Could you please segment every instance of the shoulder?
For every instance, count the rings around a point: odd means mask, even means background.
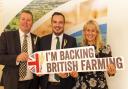
[[[48,35],[43,36],[39,39],[45,39],[53,37],[52,36],[52,34],[48,34]]]
[[[32,38],[36,39],[40,39],[38,38],[40,37],[32,33],[30,33]]]
[[[40,37],[40,40],[43,41],[44,39],[44,41],[52,38],[52,34],[50,34]]]
[[[64,33],[64,38],[75,40],[77,39],[69,35],[65,34]]]
[[[103,46],[103,47],[99,49],[99,56],[102,57],[111,57],[112,55],[112,53],[110,45],[105,45],[107,46]]]
[[[1,32],[4,34],[9,34],[18,33],[18,30],[14,31],[9,31]]]
[[[8,31],[2,32],[1,36],[15,36],[15,34],[18,34],[18,30],[14,31]]]
[[[76,38],[73,37],[69,35],[65,34],[64,35],[63,39],[64,43],[68,43],[68,46],[71,47],[77,47],[77,45]]]
[[[36,37],[36,35],[32,33],[31,34],[30,32],[31,36]]]

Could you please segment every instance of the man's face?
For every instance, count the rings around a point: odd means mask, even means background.
[[[64,32],[64,24],[65,24],[63,16],[59,15],[54,15],[51,21],[52,26],[52,30],[54,34],[58,36]]]
[[[19,26],[21,30],[25,33],[31,32],[30,31],[33,23],[32,18],[32,16],[28,13],[22,12],[24,13],[21,13],[19,21]]]

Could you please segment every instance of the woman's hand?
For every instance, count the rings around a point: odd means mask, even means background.
[[[74,71],[73,70],[70,74],[73,78],[77,78],[78,76],[78,72]]]
[[[109,64],[107,68],[107,72],[109,76],[114,76],[116,72],[116,68],[114,64]]]

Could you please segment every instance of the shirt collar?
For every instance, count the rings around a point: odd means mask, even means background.
[[[19,28],[19,33],[20,37],[23,37],[24,36],[24,32],[20,29]],[[29,38],[30,35],[30,32],[26,34]]]
[[[52,37],[52,39],[56,39],[56,37],[59,37],[61,40],[63,38],[63,34],[62,34],[58,36],[56,36],[53,32]]]

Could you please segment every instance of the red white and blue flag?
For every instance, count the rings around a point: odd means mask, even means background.
[[[39,74],[43,74],[41,73],[42,69],[42,63],[43,65],[42,60],[42,56],[44,55],[41,56],[40,52],[37,52],[35,53],[30,56],[29,57],[27,64],[29,69],[32,73]]]

